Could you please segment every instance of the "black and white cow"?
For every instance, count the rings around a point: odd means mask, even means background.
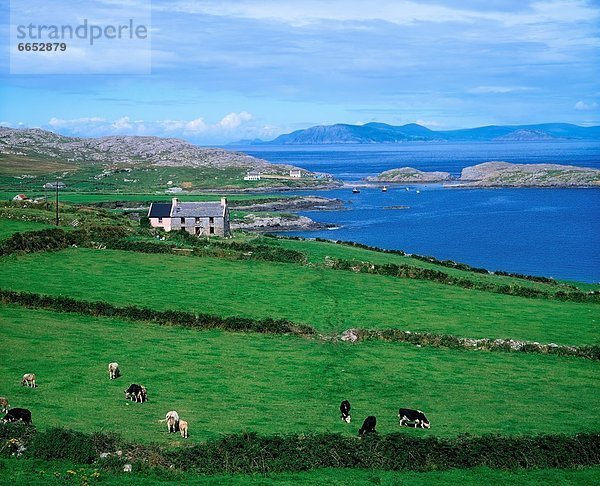
[[[133,401],[142,403],[147,400],[147,394],[146,389],[144,386],[136,384],[131,384],[128,389],[124,390],[125,398]]]
[[[410,422],[414,424],[415,427],[430,428],[430,423],[423,412],[419,410],[407,409],[401,408],[398,413],[399,423],[401,426],[406,425],[406,422]]]
[[[362,427],[360,428],[358,433],[362,436],[369,433],[373,433],[377,431],[375,431],[376,423],[376,417],[374,416],[368,416],[364,421]]]
[[[341,415],[341,419],[347,423],[351,423],[351,417],[350,412],[351,406],[349,400],[345,400],[341,402],[340,409]]]
[[[12,422],[21,421],[30,426],[32,420],[31,419],[31,413],[28,409],[18,408],[13,408],[8,411],[2,421],[6,423],[7,422]]]

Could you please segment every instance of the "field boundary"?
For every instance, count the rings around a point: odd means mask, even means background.
[[[200,330],[219,329],[232,332],[252,332],[283,335],[287,334],[326,341],[352,342],[375,340],[390,342],[401,342],[421,346],[454,349],[479,350],[498,352],[516,352],[560,355],[595,360],[600,360],[600,346],[596,345],[570,346],[523,341],[510,339],[468,338],[442,334],[394,329],[371,330],[367,329],[350,329],[339,335],[331,335],[319,334],[315,328],[309,324],[297,323],[284,319],[275,319],[271,318],[257,319],[236,316],[224,317],[209,314],[167,310],[161,311],[145,307],[131,306],[120,307],[103,301],[85,301],[63,296],[55,296],[0,289],[0,302],[33,309],[41,309],[64,313],[72,313],[100,317],[122,318],[129,321],[182,327]]]
[[[303,434],[262,436],[253,432],[236,434],[190,446],[168,449],[153,445],[129,444],[116,434],[104,433],[86,434],[62,428],[52,428],[42,431],[19,424],[0,424],[0,439],[7,445],[0,449],[0,455],[9,456],[15,451],[21,451],[20,455],[45,460],[62,459],[84,464],[94,463],[106,470],[122,471],[125,463],[133,464],[131,470],[139,471],[152,467],[175,469],[203,474],[292,472],[323,468],[352,468],[400,471],[423,471],[472,468],[481,466],[498,469],[568,468],[600,465],[600,433],[586,433],[571,435],[548,435],[518,436],[486,435],[480,436],[462,435],[453,438],[415,437],[404,433],[382,434],[372,433],[361,438],[343,436],[339,434]],[[122,454],[115,453],[118,447]]]

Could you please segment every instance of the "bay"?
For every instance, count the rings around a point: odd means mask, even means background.
[[[319,195],[338,198],[346,202],[346,211],[311,211],[302,213],[317,221],[337,225],[335,230],[286,233],[292,235],[354,241],[374,246],[449,259],[492,270],[499,270],[588,282],[600,282],[600,189],[546,189],[524,188],[474,189],[451,189],[436,185],[391,185],[386,193],[375,187],[361,189],[360,194],[353,194],[349,188],[319,191]],[[289,163],[312,171],[327,172],[350,184],[359,183],[365,177],[393,168],[409,166],[424,170],[446,171],[458,176],[464,167],[492,160],[499,160],[516,163],[555,163],[600,168],[600,142],[564,142],[412,143],[393,145],[303,146],[251,146],[238,149],[275,163]],[[395,206],[409,206],[405,209],[390,209]]]

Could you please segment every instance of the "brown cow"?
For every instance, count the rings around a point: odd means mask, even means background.
[[[24,386],[36,387],[36,375],[33,373],[26,373],[27,374],[24,374],[22,379],[20,383]]]
[[[1,410],[0,411],[5,414],[9,407],[9,403],[7,398],[5,397],[0,397],[0,406]]]

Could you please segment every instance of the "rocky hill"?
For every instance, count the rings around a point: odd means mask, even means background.
[[[389,170],[367,179],[372,182],[401,183],[424,183],[447,182],[456,187],[600,187],[600,170],[590,168],[555,164],[515,164],[504,162],[491,161],[462,169],[460,178],[455,179],[447,172],[427,172],[408,167]]]
[[[39,129],[15,129],[0,127],[0,157],[25,157],[59,161],[63,164],[84,165],[96,164],[107,165],[134,165],[177,167],[202,167],[225,168],[238,167],[259,170],[267,170],[271,173],[286,173],[293,167],[289,165],[273,165],[262,159],[256,158],[240,152],[234,152],[216,148],[201,148],[181,139],[139,136],[114,136],[94,138],[65,137],[52,132]]]

